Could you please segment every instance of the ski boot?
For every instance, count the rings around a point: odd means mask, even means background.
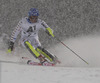
[[[35,62],[31,60],[29,60],[28,59],[27,64],[31,65],[44,66],[54,66],[56,64],[52,63],[49,63],[45,58],[45,56],[44,58],[41,54],[38,58],[40,62]]]
[[[55,64],[59,63],[60,64],[61,63],[58,58],[54,55],[53,60],[54,65]]]
[[[44,66],[54,66],[56,64],[52,63],[49,63],[45,58],[45,56],[44,58],[41,54],[38,58],[39,59],[41,64]]]

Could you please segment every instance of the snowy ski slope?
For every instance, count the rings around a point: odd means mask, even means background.
[[[88,65],[86,64],[71,52],[67,49],[61,44],[60,43],[54,47],[52,47],[49,49],[48,50],[57,56],[63,62],[58,66],[60,67],[48,67],[30,66],[21,64],[17,64],[7,63],[0,62],[0,83],[99,83],[100,81],[100,53],[99,48],[100,50],[100,43],[99,45],[100,39],[100,37],[96,36],[87,36],[89,37],[84,37],[71,39],[64,41],[63,42],[67,45],[83,58],[90,64]],[[0,60],[9,61],[21,62],[22,61],[21,58],[22,56],[26,56],[33,59],[34,61],[34,59],[26,49],[23,49],[18,47],[16,48],[14,53],[10,54],[8,54],[4,51],[7,50],[2,46],[4,46],[2,41],[3,41],[1,36],[0,46],[1,44],[0,51]]]

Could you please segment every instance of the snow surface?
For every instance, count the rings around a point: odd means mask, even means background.
[[[61,67],[39,67],[33,66],[35,67],[31,66],[21,65],[3,63],[2,65],[1,63],[2,68],[1,69],[1,83],[100,83],[100,68],[77,68]]]
[[[49,49],[48,50],[54,54],[60,59],[62,63],[56,67],[49,67],[35,66],[31,66],[23,64],[8,63],[4,62],[0,62],[0,83],[100,83],[100,50],[99,52],[100,46],[100,37],[96,36],[86,36],[88,37],[75,38],[69,39],[63,42],[67,45],[74,51],[89,63],[89,65],[88,65],[81,60],[81,59],[76,56],[69,50],[65,48],[62,44],[58,43],[56,46],[52,47]],[[7,61],[24,62],[21,59],[22,56],[26,56],[30,58],[31,59],[35,60],[31,55],[26,49],[23,49],[19,47],[17,47],[13,53],[9,54],[6,51],[7,49],[3,47],[6,46],[3,42],[3,37],[7,36],[4,34],[0,39],[0,60]]]

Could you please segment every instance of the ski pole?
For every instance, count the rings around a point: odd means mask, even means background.
[[[56,41],[57,40],[67,48],[72,52],[83,61],[87,64],[90,64],[82,58],[75,52],[65,44],[60,40],[59,39],[55,37]]]

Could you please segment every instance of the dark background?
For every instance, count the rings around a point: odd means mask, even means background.
[[[38,9],[40,14],[39,18],[45,21],[54,31],[55,36],[61,40],[68,39],[66,38],[81,36],[98,33],[100,32],[100,0],[0,0],[0,35],[2,35],[2,33],[5,33],[10,37],[11,34],[17,24],[22,18],[22,17],[26,17],[30,8],[36,8]],[[49,47],[57,42],[56,40],[50,37],[49,37],[42,29],[39,34],[40,40],[41,42],[44,47]]]

